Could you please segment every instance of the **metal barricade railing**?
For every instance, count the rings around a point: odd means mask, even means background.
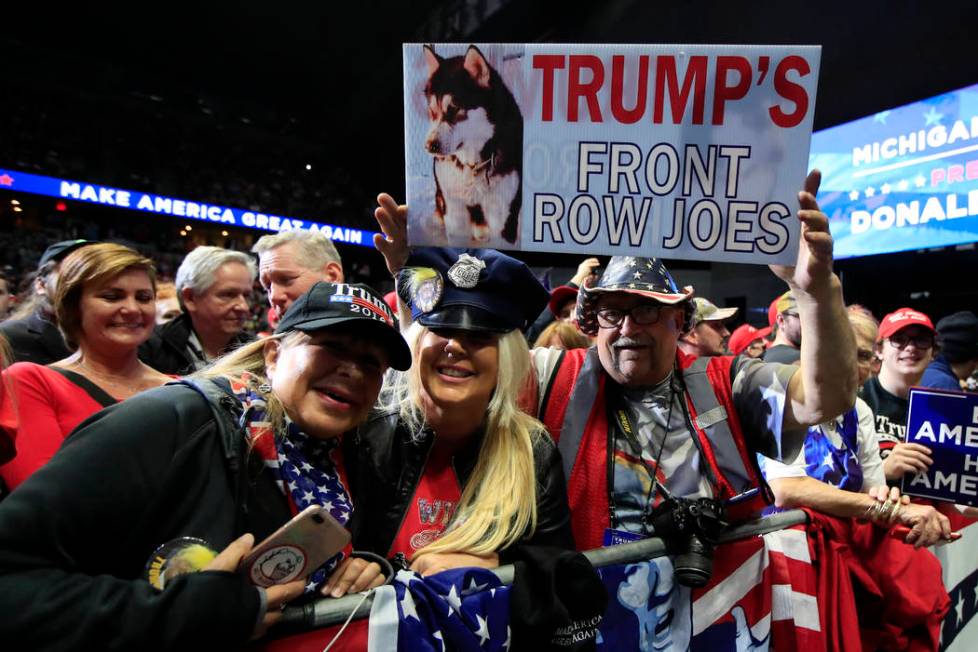
[[[335,598],[326,598],[298,607],[287,607],[283,615],[281,625],[293,631],[333,626],[345,622],[355,608],[354,619],[365,618],[369,616],[373,598],[362,600],[362,596],[358,594]],[[666,545],[662,539],[652,538],[605,548],[591,550],[584,553],[594,567],[603,567],[652,559],[666,554]],[[730,528],[720,538],[721,543],[757,536],[794,526],[807,523],[807,515],[801,510],[790,510],[771,515]],[[513,565],[506,565],[493,570],[504,584],[512,584],[514,572]]]

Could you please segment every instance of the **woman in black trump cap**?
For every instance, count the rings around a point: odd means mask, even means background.
[[[382,296],[365,286],[319,282],[291,306],[270,338],[244,346],[193,378],[151,390],[94,415],[76,430],[50,462],[0,504],[0,640],[13,649],[160,649],[239,649],[280,617],[282,605],[304,593],[325,590],[332,596],[382,583],[378,564],[340,553],[318,569],[297,570],[282,583],[259,590],[237,567],[251,548],[308,505],[323,505],[344,525],[352,517],[343,461],[346,442],[339,444],[342,435],[358,426],[374,405],[387,367],[406,371],[411,355]]]
[[[521,410],[516,400],[530,373],[530,356],[522,331],[547,304],[549,295],[523,263],[490,249],[417,249],[397,276],[399,298],[411,307],[413,324],[404,332],[414,357],[408,373],[389,375],[382,396],[383,411],[360,428],[357,448],[366,476],[359,475],[354,491],[358,502],[372,516],[353,531],[359,546],[400,560],[425,575],[452,567],[473,566],[494,567],[520,542],[573,548],[564,482],[558,451],[541,424]]]

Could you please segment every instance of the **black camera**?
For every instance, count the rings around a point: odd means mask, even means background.
[[[669,497],[649,514],[648,519],[655,535],[665,541],[668,551],[675,555],[674,575],[680,584],[690,587],[702,587],[709,581],[712,571],[714,549],[721,534],[728,524],[724,519],[725,510],[721,501],[708,498],[693,499]]]

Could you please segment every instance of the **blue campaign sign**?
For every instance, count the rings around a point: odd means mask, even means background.
[[[978,88],[978,84],[900,107],[889,109],[852,122],[816,132],[812,135],[809,167],[821,169],[823,176],[818,198],[820,206],[829,217],[836,259],[892,252],[953,245],[978,241]]]
[[[9,190],[141,211],[159,215],[206,221],[226,225],[270,231],[305,230],[320,231],[333,241],[372,247],[374,232],[327,224],[302,219],[266,214],[260,212],[214,205],[196,201],[174,198],[70,180],[31,174],[17,171],[0,169],[0,190]]]
[[[910,495],[974,506],[978,506],[978,395],[939,390],[912,388],[910,392],[907,434],[907,442],[925,445],[932,451],[933,464],[926,473],[904,476],[903,492]]]

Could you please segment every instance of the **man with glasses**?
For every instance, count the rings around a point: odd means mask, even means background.
[[[722,501],[726,519],[745,517],[769,500],[756,465],[756,451],[777,459],[793,459],[800,449],[808,425],[820,423],[851,408],[856,389],[855,346],[842,301],[841,283],[832,270],[832,243],[827,220],[815,201],[819,175],[812,173],[800,197],[803,232],[796,267],[771,267],[791,287],[804,343],[800,367],[764,363],[741,356],[694,358],[677,349],[692,314],[692,288],[679,289],[660,260],[649,258],[614,256],[598,283],[579,293],[577,309],[579,329],[597,338],[596,346],[586,351],[534,351],[534,361],[540,384],[540,417],[558,442],[563,457],[576,544],[581,550],[651,535],[656,508],[668,498],[711,498]]]
[[[879,328],[879,340],[876,346],[876,354],[882,360],[879,374],[866,380],[861,395],[875,414],[876,429],[884,462],[884,472],[888,481],[897,482],[905,473],[926,471],[932,462],[929,449],[921,444],[905,443],[909,388],[920,383],[924,372],[931,361],[936,332],[930,318],[924,313],[905,307],[884,316]]]
[[[775,337],[773,344],[762,356],[765,362],[776,362],[786,364],[795,364],[799,359],[802,337],[802,330],[796,301],[790,290],[783,294],[776,300]]]

